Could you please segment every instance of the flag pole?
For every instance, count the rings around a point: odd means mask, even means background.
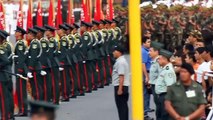
[[[139,6],[140,0],[134,0],[130,2],[129,3],[129,17],[130,35],[130,49],[131,67],[132,77],[131,81],[132,87],[131,86],[132,102],[132,120],[144,120],[143,101],[144,100],[142,95],[143,91],[142,81],[142,73],[141,48],[141,27],[140,14],[140,10]]]

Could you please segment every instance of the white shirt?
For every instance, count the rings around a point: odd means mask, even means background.
[[[124,75],[124,82],[123,86],[128,86],[130,85],[129,74],[129,67],[127,62],[125,58],[123,57],[125,56],[119,56],[121,57],[117,58],[115,63],[113,67],[112,80],[113,85],[115,86],[119,86],[120,81],[119,76],[120,75]]]
[[[197,82],[202,83],[202,73],[205,72],[210,72],[211,70],[210,69],[211,61],[207,62],[204,62],[200,65],[199,66],[197,70],[197,72],[200,74],[197,74]],[[208,79],[208,77],[206,76],[204,76],[204,79]]]

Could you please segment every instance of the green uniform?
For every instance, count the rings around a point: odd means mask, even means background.
[[[42,79],[42,85],[41,87],[43,88],[43,92],[44,94],[43,95],[44,101],[50,102],[51,100],[51,94],[49,93],[52,93],[51,80],[51,63],[49,57],[47,57],[49,54],[49,43],[48,39],[44,38],[41,38],[40,40],[42,51],[41,55],[39,59],[40,62],[42,66],[42,69],[41,70],[46,72],[46,75],[40,75],[40,79]]]
[[[203,105],[207,103],[205,98],[204,97],[204,93],[202,91],[202,87],[197,83],[193,81],[192,80],[192,84],[189,86],[184,86],[179,80],[178,82],[168,88],[167,94],[165,98],[167,100],[171,102],[173,107],[177,113],[181,116],[188,116],[198,109],[199,105]],[[168,120],[174,120],[173,118],[169,118]],[[196,120],[200,120],[200,118],[196,118],[198,119],[193,119]]]
[[[59,68],[60,64],[58,58],[59,57],[58,54],[58,45],[57,40],[53,37],[49,39],[49,47],[48,58],[50,59],[51,65],[51,73],[50,71],[51,77],[51,81],[52,85],[51,83],[52,89],[52,97],[51,97],[54,104],[59,104],[60,93],[59,88]]]
[[[15,73],[18,74],[23,75],[21,76],[26,76],[28,70],[27,69],[26,60],[27,62],[27,56],[26,52],[27,50],[27,46],[24,40],[18,40],[15,46],[14,54],[17,56],[14,60],[15,66]],[[26,112],[27,114],[27,84],[26,80],[21,79],[23,78],[17,77],[16,78],[16,94],[17,92],[18,101],[19,113],[25,114]]]
[[[5,72],[3,72],[8,70],[7,67],[10,62],[8,59],[7,52],[8,52],[6,48],[2,45],[0,45],[0,105],[1,119],[4,120],[8,120],[9,114],[9,100],[7,96],[8,92],[7,84],[9,79],[9,75]]]
[[[39,59],[41,55],[42,51],[41,45],[39,40],[37,39],[33,39],[30,44],[28,56],[28,67],[29,73],[27,74],[32,73],[33,78],[30,78],[30,82],[32,89],[32,95],[35,100],[43,100],[43,90],[41,86],[42,86],[42,80],[40,79],[38,79],[41,74],[40,74],[42,67],[40,62]]]

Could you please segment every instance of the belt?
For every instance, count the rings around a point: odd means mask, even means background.
[[[157,96],[162,96],[167,94],[167,92],[163,92],[165,93],[161,93]]]

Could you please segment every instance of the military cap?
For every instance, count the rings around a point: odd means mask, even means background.
[[[6,36],[1,32],[0,33],[0,37],[4,38],[2,39],[0,39],[1,40],[6,39],[8,37]]]
[[[29,101],[29,105],[31,106],[31,112],[30,110],[31,115],[45,113],[55,113],[55,111],[58,107],[58,106],[53,104],[41,101]]]
[[[93,25],[89,23],[82,21],[81,22],[81,26],[92,27]]]
[[[151,42],[151,47],[152,47],[158,50],[162,49],[164,46],[164,44],[154,41]]]
[[[93,24],[92,23],[88,23],[88,27],[93,27]]]
[[[80,26],[76,23],[73,24],[76,29],[80,28]]]
[[[100,23],[100,22],[94,20],[93,19],[92,24],[97,25],[101,24]]]
[[[38,31],[37,30],[32,28],[28,28],[28,33],[38,34],[37,33]]]
[[[163,49],[160,50],[160,55],[161,55],[169,59],[170,58],[172,58],[170,57],[174,54],[173,53],[167,50]]]
[[[28,33],[22,28],[18,26],[17,27],[15,31],[15,32],[19,32],[23,34],[24,34]]]
[[[46,30],[53,31],[53,32],[57,29],[53,27],[48,25],[46,25],[44,26]]]
[[[104,20],[101,20],[101,24],[106,24],[108,23]]]
[[[110,24],[114,23],[113,22],[113,21],[106,19],[105,21]]]
[[[35,27],[34,25],[34,29],[36,29],[38,31],[45,32],[47,30],[45,28],[41,27],[40,27],[36,25]]]
[[[75,27],[67,23],[65,23],[63,24],[71,30],[75,29],[73,28]]]
[[[117,24],[119,23],[119,21],[115,19],[112,20]]]
[[[60,26],[59,24],[59,29],[62,29],[66,31],[67,30],[68,30],[70,29],[63,24],[61,24]]]
[[[0,30],[0,32],[4,34],[6,37],[10,36],[10,34],[4,30]]]
[[[202,33],[201,32],[197,30],[192,30],[194,31],[191,31],[189,35],[191,35],[197,38],[198,39],[202,39]]]

